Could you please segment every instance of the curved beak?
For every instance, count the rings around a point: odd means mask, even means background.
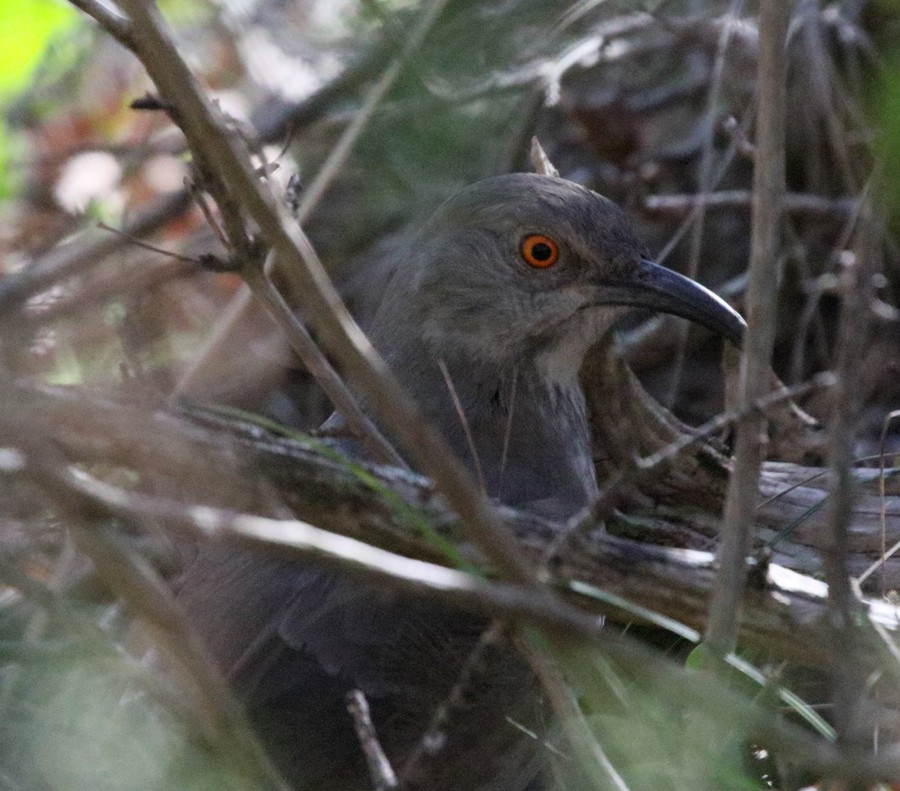
[[[643,258],[639,265],[626,280],[618,282],[604,281],[601,286],[599,303],[632,306],[671,314],[691,320],[724,337],[737,347],[742,346],[746,323],[736,311],[717,295],[691,279]]]

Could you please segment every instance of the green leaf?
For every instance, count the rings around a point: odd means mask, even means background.
[[[34,68],[39,61],[52,37],[60,31],[74,24],[77,18],[76,12],[68,5],[57,0],[0,0],[0,17],[3,21],[0,27],[0,96],[6,96],[25,85]]]

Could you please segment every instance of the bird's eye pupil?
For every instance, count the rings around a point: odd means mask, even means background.
[[[552,249],[545,243],[537,243],[531,249],[531,253],[534,258],[540,261],[547,261],[552,255]]]

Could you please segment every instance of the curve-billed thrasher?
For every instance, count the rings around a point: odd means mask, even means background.
[[[579,371],[586,351],[631,305],[688,317],[738,343],[745,323],[725,302],[694,282],[648,261],[623,212],[607,199],[564,179],[515,173],[479,182],[447,201],[427,223],[396,268],[370,330],[371,339],[430,420],[440,428],[459,457],[481,476],[490,497],[561,520],[590,503],[597,490]],[[399,767],[451,687],[484,625],[479,619],[427,605],[301,565],[204,548],[181,582],[179,597],[251,712],[274,756],[294,784],[303,789],[367,789],[366,769],[342,697],[349,688],[359,687],[369,696],[381,742]],[[486,654],[488,668],[471,683],[466,704],[445,727],[446,746],[426,769],[425,789],[544,789],[538,777],[545,748],[509,723],[514,720],[541,733],[547,718],[528,670],[510,649]]]

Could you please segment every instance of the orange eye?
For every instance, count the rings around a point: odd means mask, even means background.
[[[557,243],[549,237],[541,234],[530,234],[523,239],[520,249],[521,256],[526,263],[535,268],[546,268],[551,266],[557,261],[559,252]]]

